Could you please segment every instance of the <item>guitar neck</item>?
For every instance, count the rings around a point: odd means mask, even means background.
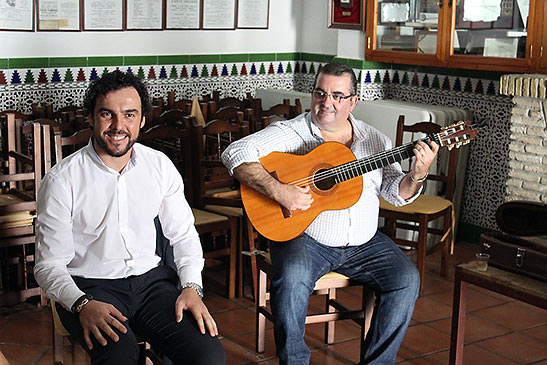
[[[335,183],[340,183],[365,174],[371,171],[382,168],[391,164],[405,160],[413,156],[413,150],[417,141],[413,141],[386,151],[381,152],[377,154],[359,159],[330,169],[331,176],[335,178]],[[438,137],[436,133],[420,140],[426,143],[432,140],[438,142]]]

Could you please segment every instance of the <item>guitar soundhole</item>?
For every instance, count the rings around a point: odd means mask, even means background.
[[[317,189],[323,191],[327,191],[331,189],[335,184],[336,186],[335,178],[329,174],[327,169],[319,169],[314,175],[314,184]]]

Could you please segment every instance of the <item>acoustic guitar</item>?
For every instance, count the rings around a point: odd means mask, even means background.
[[[329,210],[338,210],[348,208],[357,202],[362,192],[362,176],[366,173],[412,157],[416,140],[386,151],[362,158],[357,159],[349,148],[339,142],[327,142],[320,145],[306,155],[296,155],[279,152],[273,152],[260,159],[262,166],[274,177],[283,183],[304,187],[309,185],[314,201],[310,208],[304,211],[289,211],[275,201],[244,184],[241,184],[241,198],[250,221],[260,234],[273,241],[287,241],[299,236],[322,211]],[[477,137],[479,125],[468,122],[460,122],[453,125],[442,128],[440,132],[429,135],[420,140],[424,142],[435,141],[440,147],[457,148]]]

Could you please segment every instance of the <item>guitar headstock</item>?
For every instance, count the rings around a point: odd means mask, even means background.
[[[485,124],[483,123],[474,124],[470,121],[461,121],[451,125],[441,128],[441,131],[437,135],[440,145],[440,146],[447,147],[450,151],[453,147],[457,148],[468,143],[472,140],[477,137],[479,129]]]

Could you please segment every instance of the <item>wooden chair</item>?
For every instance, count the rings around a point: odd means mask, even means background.
[[[237,222],[237,230],[236,243],[239,260],[238,292],[241,296],[243,289],[243,283],[241,261],[241,255],[243,238],[244,214],[242,207],[242,203],[237,181],[231,176],[219,157],[224,150],[231,142],[248,134],[248,122],[242,122],[237,124],[224,120],[217,119],[208,123],[204,127],[193,121],[192,131],[194,183],[194,206],[203,210],[229,217]]]
[[[6,125],[7,137],[7,162],[4,173],[0,175],[0,183],[3,188],[0,194],[0,246],[2,253],[2,286],[6,291],[1,298],[2,305],[11,305],[23,301],[32,296],[40,295],[40,288],[34,283],[32,271],[34,260],[34,241],[35,237],[34,222],[36,207],[36,197],[42,175],[42,133],[40,124],[33,123],[28,139],[22,133],[22,120],[16,120],[14,114],[8,114],[1,118]],[[24,142],[28,140],[30,144],[29,148],[24,146]],[[25,153],[28,149],[30,154]],[[43,129],[49,130],[47,126]]]
[[[195,220],[195,226],[203,241],[210,244],[210,250],[204,250],[204,257],[206,261],[226,257],[228,261],[226,277],[226,288],[227,296],[232,299],[235,295],[236,275],[237,222],[235,218],[230,217],[203,210],[196,207],[192,209]],[[139,142],[161,151],[170,157],[182,176],[185,187],[185,194],[188,202],[192,203],[196,194],[192,177],[195,173],[192,157],[193,151],[191,130],[181,127],[194,122],[195,118],[185,116],[183,122],[179,125],[157,125],[140,134]]]
[[[294,105],[290,105],[290,99],[284,99],[283,103],[274,105],[270,109],[264,110],[262,108],[262,103],[261,99],[251,99],[249,102],[252,112],[253,118],[249,119],[251,124],[250,128],[252,133],[253,133],[267,126],[271,123],[280,120],[286,120],[294,118],[302,113],[302,107],[299,99],[296,99]]]
[[[361,284],[352,280],[345,276],[334,272],[330,272],[319,279],[315,285],[313,295],[325,295],[325,305],[322,313],[306,315],[306,324],[325,323],[324,340],[326,344],[334,344],[335,328],[335,321],[340,320],[353,319],[361,328],[360,346],[362,351],[364,350],[365,338],[371,323],[374,305],[374,292]],[[266,319],[273,321],[272,311],[267,307],[270,296],[268,281],[271,276],[271,262],[268,251],[256,250],[252,253],[258,256],[258,275],[256,309],[256,351],[260,353],[264,352],[265,342]],[[336,295],[337,289],[347,288],[354,286],[362,286],[362,294],[361,307],[356,309],[348,309],[337,300]],[[248,222],[250,235],[258,237],[249,220]]]
[[[384,231],[399,245],[412,247],[417,250],[417,266],[421,279],[420,290],[422,290],[425,277],[425,258],[428,253],[437,249],[442,248],[441,263],[441,275],[446,276],[449,254],[449,245],[453,251],[454,231],[454,206],[452,200],[454,192],[456,173],[456,166],[458,149],[455,148],[449,151],[440,149],[437,159],[437,164],[430,169],[438,168],[437,173],[430,173],[427,179],[429,181],[437,181],[441,183],[437,188],[438,195],[420,195],[413,203],[396,208],[380,197],[380,210],[379,215],[385,219]],[[419,138],[415,134],[424,133],[438,133],[442,127],[434,123],[424,122],[411,125],[404,125],[404,116],[400,115],[397,125],[396,146],[405,143],[404,134],[410,135],[409,141]],[[418,232],[417,240],[397,237],[397,229]],[[440,240],[429,250],[427,246],[428,235],[441,236]],[[441,164],[445,152],[447,152],[448,166],[446,173],[442,173]],[[429,223],[443,218],[442,228],[430,227]]]

